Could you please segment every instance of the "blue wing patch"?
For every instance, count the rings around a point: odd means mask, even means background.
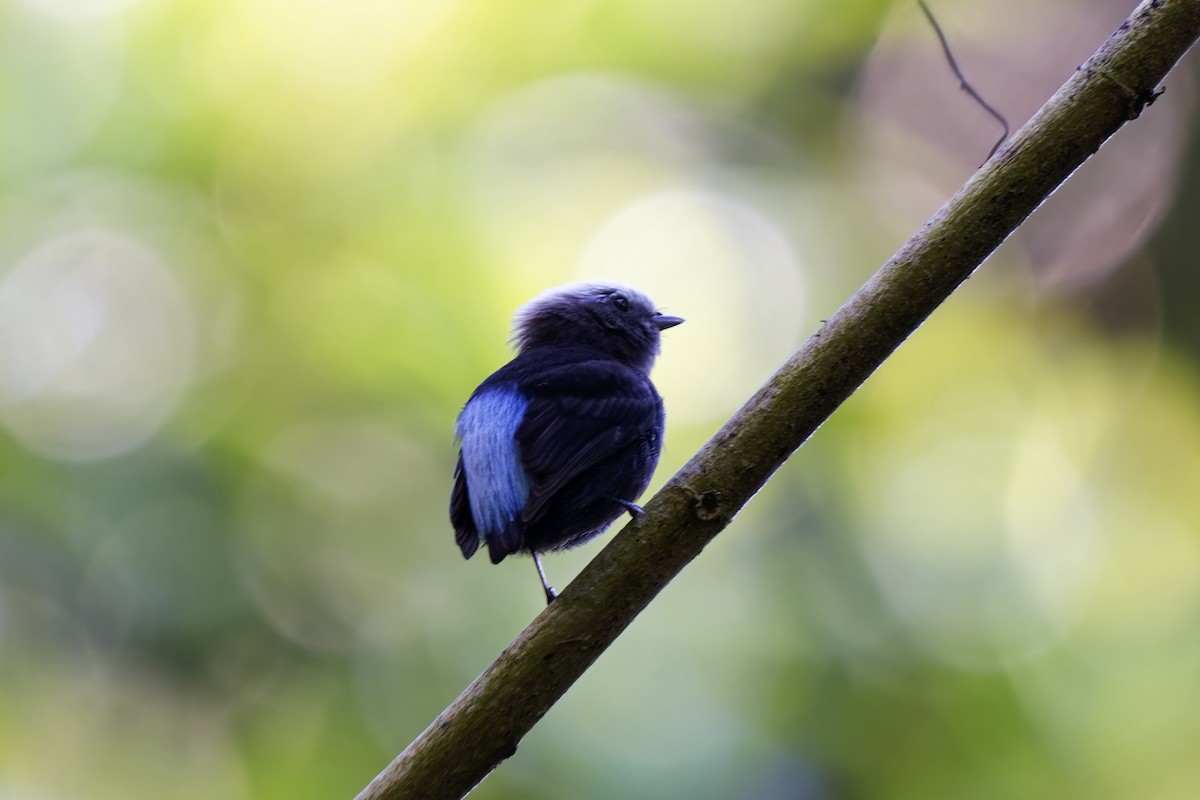
[[[471,515],[478,533],[492,545],[503,543],[507,552],[514,552],[521,547],[519,520],[529,494],[530,480],[524,469],[515,434],[523,419],[529,401],[510,385],[491,388],[473,397],[464,408],[457,421],[456,434],[461,443],[461,460],[467,482]]]

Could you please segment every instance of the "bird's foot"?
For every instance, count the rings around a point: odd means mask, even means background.
[[[557,592],[548,582],[545,575],[538,552],[531,550],[531,554],[545,593],[547,605],[553,602],[557,596]]]
[[[644,516],[645,512],[640,506],[632,502],[617,498],[611,498],[617,503],[627,510],[633,518],[637,519]]]

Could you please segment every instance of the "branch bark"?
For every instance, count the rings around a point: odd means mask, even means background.
[[[361,800],[461,798],[516,749],[519,741],[672,578],[718,534],[767,479],[819,426],[1046,197],[1125,123],[1134,119],[1157,97],[1159,83],[1200,34],[1200,0],[1145,0],[1056,93],[825,325],[819,329],[645,507],[645,516],[628,524],[576,578],[461,695],[357,796]]]

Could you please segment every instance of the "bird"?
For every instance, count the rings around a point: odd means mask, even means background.
[[[660,332],[684,322],[682,318],[660,312],[644,293],[616,283],[580,283],[548,290],[519,308],[512,324],[517,356],[486,378],[472,393],[458,417],[455,430],[459,451],[449,509],[456,542],[465,558],[470,559],[483,543],[493,565],[518,552],[531,554],[549,605],[558,595],[548,581],[539,555],[580,545],[599,534],[625,512],[636,518],[644,512],[634,501],[646,490],[660,457],[665,418],[662,399],[648,376],[660,349]]]

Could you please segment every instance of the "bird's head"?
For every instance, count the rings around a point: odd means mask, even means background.
[[[548,346],[586,346],[600,351],[647,373],[660,349],[660,331],[684,322],[682,318],[660,313],[648,297],[639,291],[622,285],[602,283],[584,283],[551,289],[524,305],[514,317],[514,339],[520,350]]]

